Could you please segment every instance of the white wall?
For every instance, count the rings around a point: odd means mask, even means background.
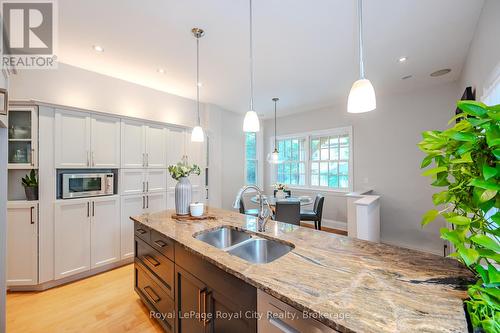
[[[227,111],[223,111],[221,124],[222,130],[222,175],[221,179],[222,187],[221,195],[222,199],[222,207],[226,209],[231,209],[235,197],[238,191],[244,183],[244,147],[245,137],[242,129],[243,119],[245,116]]]
[[[476,98],[479,100],[483,93],[483,89],[487,83],[496,66],[500,66],[500,45],[499,41],[500,31],[500,21],[499,17],[500,11],[500,1],[496,0],[486,0],[483,7],[469,52],[460,80],[460,87],[463,89],[468,86],[476,87],[477,93]]]
[[[353,125],[353,133],[354,191],[372,187],[381,196],[381,237],[383,242],[419,249],[439,254],[443,254],[443,242],[439,237],[439,223],[429,225],[425,229],[420,226],[421,216],[425,211],[432,208],[431,196],[435,189],[430,186],[430,180],[421,176],[420,163],[424,155],[417,149],[417,144],[421,139],[421,132],[425,130],[445,128],[454,111],[456,101],[460,94],[456,83],[447,83],[408,93],[387,96],[379,93],[377,102],[378,106],[375,112],[360,114],[348,114],[344,104],[306,112],[278,119],[278,135],[299,133],[311,130],[319,130]],[[325,200],[324,219],[346,221],[345,200],[337,197]],[[273,134],[273,120],[266,120],[265,125],[265,154],[269,153],[269,141]],[[268,166],[265,177],[266,188],[271,185]]]
[[[18,74],[11,77],[11,99],[29,99],[115,114],[186,126],[194,126],[196,122],[196,105],[195,101],[156,90],[118,79],[64,64],[59,64],[58,70],[20,70]]]

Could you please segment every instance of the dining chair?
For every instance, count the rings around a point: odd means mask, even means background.
[[[324,201],[324,196],[318,194],[315,199],[313,210],[307,210],[305,209],[301,210],[300,215],[300,220],[307,221],[314,221],[315,229],[320,230],[321,230],[322,213],[323,209]]]
[[[257,217],[258,215],[258,209],[245,209],[245,205],[243,199],[243,198],[240,199],[240,203],[239,212],[242,214],[249,215]]]
[[[278,200],[276,203],[276,209],[274,218],[276,221],[283,222],[296,225],[300,225],[300,201],[282,201]]]
[[[286,190],[282,191],[287,195],[284,197],[288,198],[291,197],[291,190]],[[279,190],[274,190],[274,196],[276,199],[276,195],[278,191]]]

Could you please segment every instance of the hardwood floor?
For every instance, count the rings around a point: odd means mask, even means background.
[[[13,292],[7,294],[7,333],[18,333],[99,332],[115,333],[124,332],[163,332],[160,326],[154,320],[149,318],[149,311],[142,303],[133,288],[133,264],[126,266],[63,286],[41,292]]]

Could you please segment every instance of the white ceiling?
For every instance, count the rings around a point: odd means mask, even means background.
[[[244,113],[248,109],[249,89],[248,58],[248,0],[65,0],[59,2],[59,61],[189,98],[196,98],[195,41],[190,31],[194,26],[206,29],[206,35],[200,42],[202,87],[201,100],[219,105],[229,110]],[[358,77],[356,34],[356,0],[254,0],[255,109],[260,114],[271,115],[273,106],[271,98],[277,96],[281,98],[279,109],[281,115],[346,101],[351,84]],[[378,95],[413,89],[421,86],[458,79],[484,1],[476,0],[364,0],[366,74],[374,85]],[[451,68],[452,72],[444,77],[430,78],[429,73],[441,68]],[[96,52],[91,48],[96,43],[106,50],[102,53]],[[397,62],[402,55],[409,59],[404,65]],[[404,75],[414,75],[410,80],[400,80]],[[165,74],[156,73],[160,67],[165,69]]]

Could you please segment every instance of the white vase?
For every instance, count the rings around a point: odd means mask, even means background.
[[[276,198],[278,199],[282,199],[286,198],[286,193],[282,190],[278,190],[276,194]]]
[[[175,187],[175,207],[177,215],[189,215],[189,206],[191,202],[192,192],[192,185],[187,177],[181,177]]]

